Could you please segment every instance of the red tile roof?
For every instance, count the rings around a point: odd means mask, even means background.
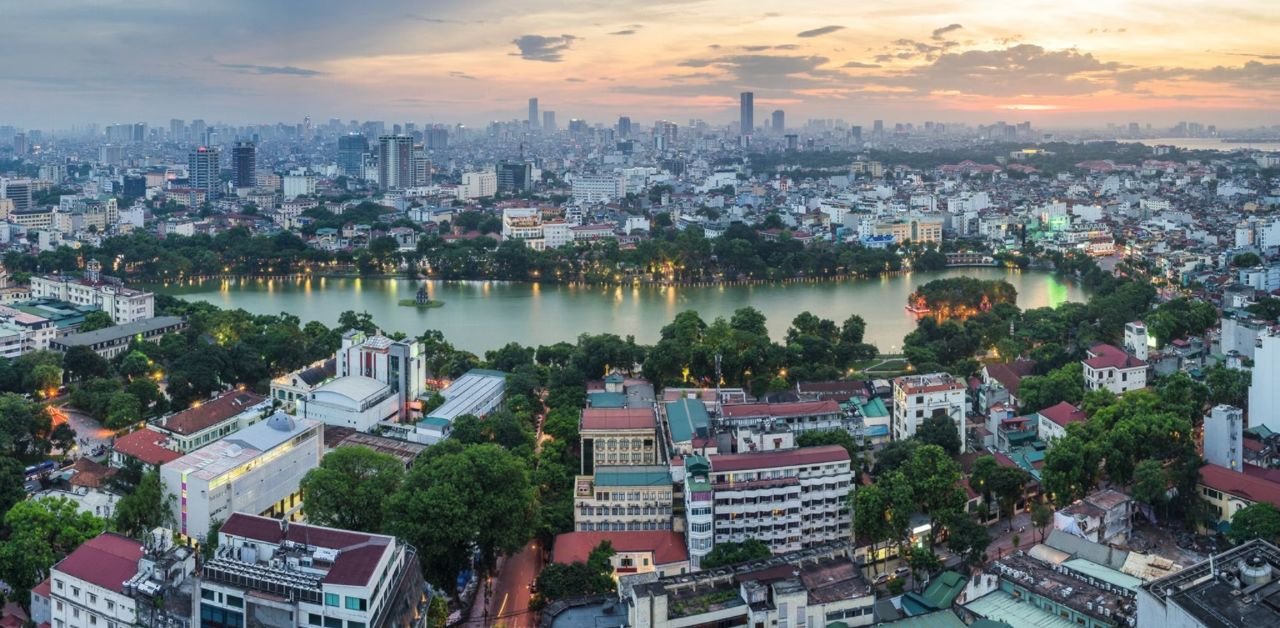
[[[1123,369],[1145,367],[1147,363],[1114,346],[1106,344],[1096,344],[1088,350],[1090,357],[1083,363],[1094,369],[1114,368]]]
[[[709,457],[713,472],[722,472],[819,464],[850,460],[848,451],[837,445],[814,446],[795,449],[745,453],[713,455]]]
[[[249,408],[266,400],[266,397],[249,392],[234,390],[226,393],[215,399],[176,413],[164,419],[161,424],[164,429],[181,435],[188,436],[214,426],[243,412]]]
[[[31,593],[47,599],[51,596],[51,580],[47,578],[32,589]]]
[[[586,408],[581,412],[581,430],[619,430],[642,429],[656,429],[657,421],[653,408]]]
[[[1088,418],[1084,412],[1074,405],[1066,401],[1062,401],[1055,405],[1039,411],[1038,414],[1050,421],[1060,426],[1064,427],[1069,424],[1084,421]]]
[[[839,404],[835,401],[829,399],[820,401],[793,402],[768,404],[768,403],[726,405],[722,407],[723,415],[727,418],[782,417],[780,418],[832,414],[837,414],[841,412]]]
[[[277,544],[287,540],[311,546],[340,550],[337,558],[322,581],[328,584],[358,586],[366,586],[374,574],[377,566],[392,541],[392,537],[354,532],[330,528],[294,523],[289,524],[287,533],[282,534],[280,520],[234,512],[220,528],[222,534]]]
[[[72,486],[81,486],[91,488],[99,488],[108,479],[114,476],[119,470],[110,468],[87,458],[80,458],[73,466],[75,473],[69,482]]]
[[[124,582],[137,575],[138,563],[143,554],[143,546],[139,542],[117,534],[108,532],[87,541],[60,562],[54,566],[54,570],[118,593],[124,593]]]
[[[652,552],[654,556],[653,561],[655,565],[664,565],[688,561],[688,553],[683,535],[673,531],[619,531],[587,532],[578,531],[561,534],[556,536],[553,553],[553,562],[565,564],[576,562],[586,562],[591,551],[603,541],[609,541],[616,552]]]
[[[988,376],[999,383],[1013,395],[1017,397],[1021,379],[1032,374],[1036,361],[1019,359],[1012,363],[995,363],[986,365],[986,371]]]
[[[120,453],[137,459],[146,464],[159,466],[177,459],[183,455],[181,453],[167,448],[162,445],[167,439],[164,435],[149,429],[142,429],[114,439],[113,449]]]
[[[1237,472],[1214,464],[1206,464],[1200,468],[1201,483],[1210,488],[1255,502],[1265,502],[1280,507],[1280,483],[1275,482],[1243,472]]]

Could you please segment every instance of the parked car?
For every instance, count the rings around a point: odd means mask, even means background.
[[[893,576],[888,573],[884,573],[876,576],[873,582],[874,586],[880,586],[886,584]]]
[[[893,576],[900,579],[904,579],[911,574],[911,568],[904,566],[895,569]]]

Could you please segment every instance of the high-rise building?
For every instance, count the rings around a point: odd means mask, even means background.
[[[189,187],[204,190],[209,198],[217,194],[220,184],[220,171],[219,162],[220,152],[218,148],[202,146],[189,152],[188,161],[188,169]]]
[[[850,126],[850,139],[854,142],[859,144],[862,140],[862,126]]]
[[[256,186],[256,145],[250,141],[238,141],[233,148],[232,165],[233,185],[237,188],[252,188]]]
[[[532,164],[527,162],[512,163],[504,161],[496,166],[498,193],[517,193],[532,190],[533,183],[532,178]]]
[[[631,132],[631,119],[625,115],[619,118],[617,126],[617,133],[620,138],[626,138],[630,136]]]
[[[1267,333],[1259,337],[1254,353],[1254,366],[1252,372],[1252,381],[1249,392],[1248,408],[1250,413],[1249,422],[1251,427],[1264,426],[1273,431],[1280,430],[1280,387],[1275,386],[1275,382],[1280,381],[1280,334]]]
[[[542,117],[542,126],[545,131],[549,132],[553,132],[557,130],[555,111],[544,111]]]
[[[568,128],[569,133],[573,135],[579,135],[588,133],[589,127],[587,122],[582,119],[574,118],[570,120]]]
[[[742,92],[740,95],[740,135],[749,136],[753,134],[754,128],[754,94],[751,92]]]
[[[449,136],[447,128],[430,128],[423,131],[425,146],[426,150],[442,150],[448,148],[448,138]]]
[[[423,146],[419,145],[413,149],[413,186],[426,186],[431,184],[431,178],[432,164],[431,160]]]
[[[204,120],[200,119],[194,119],[191,123],[187,130],[187,140],[199,143],[204,143],[204,139],[206,132],[206,124]]]
[[[33,208],[33,192],[31,179],[12,179],[0,178],[0,198],[12,201],[12,211],[25,211]]]
[[[528,102],[528,124],[531,129],[535,129],[539,127],[539,116],[538,99],[536,98],[530,98]]]
[[[170,140],[175,142],[185,140],[185,122],[181,119],[170,119]]]
[[[365,136],[357,133],[353,133],[339,137],[338,142],[338,154],[337,163],[339,171],[344,175],[358,177],[362,175],[364,154],[368,152],[368,143]]]
[[[782,110],[776,110],[772,112],[772,117],[771,124],[773,133],[780,134],[784,132],[786,127],[785,122],[785,112]]]
[[[27,134],[23,133],[16,133],[13,137],[12,143],[13,149],[15,155],[24,155],[29,152],[29,144]]]
[[[874,120],[873,123],[873,132],[872,130],[873,137],[879,137],[883,136],[884,132],[884,120]]]
[[[378,184],[383,189],[399,189],[411,186],[413,182],[412,160],[413,138],[405,135],[383,135],[379,139]]]

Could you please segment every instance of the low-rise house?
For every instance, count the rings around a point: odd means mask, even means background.
[[[555,539],[552,563],[567,564],[587,561],[591,552],[603,542],[608,542],[615,553],[611,560],[614,575],[620,577],[635,574],[656,573],[659,578],[687,573],[690,569],[689,558],[683,535],[676,531],[661,531],[593,532],[579,531],[560,534]]]
[[[1097,344],[1087,350],[1087,358],[1082,361],[1085,382],[1087,390],[1108,390],[1115,394],[1121,394],[1134,390],[1145,388],[1147,384],[1147,363],[1114,346],[1105,344]]]

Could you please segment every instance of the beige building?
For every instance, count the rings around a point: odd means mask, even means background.
[[[875,226],[874,235],[880,236],[887,235],[893,236],[895,243],[900,244],[909,241],[919,243],[941,243],[943,239],[943,222],[941,218],[912,217],[910,218],[881,222]]]
[[[587,475],[593,474],[596,466],[640,465],[651,465],[660,463],[656,446],[657,422],[655,411],[651,408],[586,408],[582,412],[579,428],[582,460],[582,474]]]
[[[672,529],[673,482],[669,470],[664,465],[640,465],[634,466],[597,467],[593,476],[577,476],[574,504],[575,529],[579,531],[647,531]]]

